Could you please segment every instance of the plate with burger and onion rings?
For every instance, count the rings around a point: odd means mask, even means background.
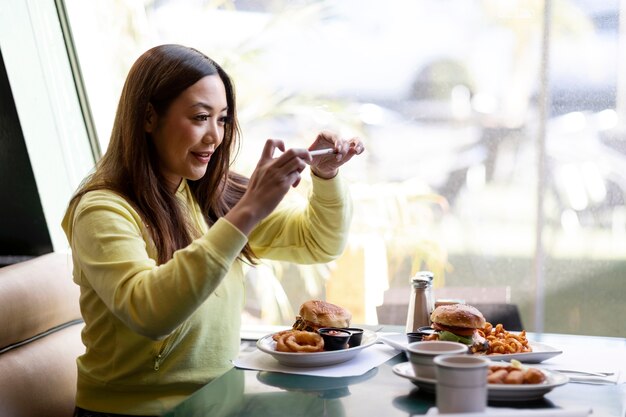
[[[423,337],[423,341],[436,340],[457,342],[468,345],[470,353],[481,355],[486,355],[494,359],[506,361],[517,360],[526,363],[539,363],[558,355],[562,354],[562,351],[542,343],[528,341],[525,330],[518,332],[510,332],[505,329],[502,324],[493,325],[487,322],[481,312],[474,307],[466,304],[451,304],[437,307],[430,316],[432,330],[430,334]],[[382,341],[404,351],[408,345],[405,334],[381,337]]]
[[[301,305],[298,315],[292,329],[267,335],[258,340],[256,345],[259,350],[272,356],[283,365],[297,367],[316,367],[333,365],[351,360],[363,350],[375,344],[378,340],[378,335],[372,331],[350,327],[351,313],[343,307],[319,300],[309,300]],[[340,343],[333,343],[338,339]],[[327,350],[331,348],[337,350]]]

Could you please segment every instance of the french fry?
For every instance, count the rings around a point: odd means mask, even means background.
[[[491,323],[487,322],[483,328],[479,330],[480,334],[487,340],[489,347],[487,354],[511,354],[527,352],[531,352],[532,350],[526,337],[526,331],[522,330],[519,334],[514,334],[505,330],[503,324],[498,324],[494,327]]]

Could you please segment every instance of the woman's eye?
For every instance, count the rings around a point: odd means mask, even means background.
[[[203,121],[207,121],[209,119],[209,115],[207,114],[201,114],[196,116],[196,120]]]
[[[219,123],[223,124],[227,124],[229,122],[230,118],[227,116],[224,116],[220,117],[218,121],[219,121]]]

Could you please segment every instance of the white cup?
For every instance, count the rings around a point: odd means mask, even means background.
[[[441,341],[419,341],[408,344],[406,351],[408,358],[412,365],[415,375],[422,378],[435,379],[435,365],[433,361],[435,357],[442,355],[456,355],[468,352],[468,346],[457,342]]]
[[[489,360],[483,357],[468,355],[451,355],[449,356],[437,356],[434,360],[437,378],[436,389],[436,402],[439,413],[483,412],[487,404],[487,376]]]

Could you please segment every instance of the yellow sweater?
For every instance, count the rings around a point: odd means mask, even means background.
[[[232,367],[231,361],[238,355],[241,312],[244,306],[244,279],[241,261],[236,259],[246,242],[246,236],[222,217],[209,229],[185,181],[177,190],[177,196],[189,212],[190,219],[203,234],[187,247],[176,252],[169,262],[157,267],[155,247],[139,215],[125,199],[110,191],[93,191],[84,195],[73,211],[68,210],[62,224],[72,250],[75,281],[81,288],[80,304],[85,324],[82,336],[87,351],[77,359],[78,377],[77,406],[90,410],[123,414],[160,415],[202,386]],[[252,248],[259,257],[305,263],[327,262],[341,254],[346,243],[351,215],[351,206],[346,187],[340,178],[324,180],[314,177],[308,205],[301,206],[283,204],[257,226],[248,239]]]

